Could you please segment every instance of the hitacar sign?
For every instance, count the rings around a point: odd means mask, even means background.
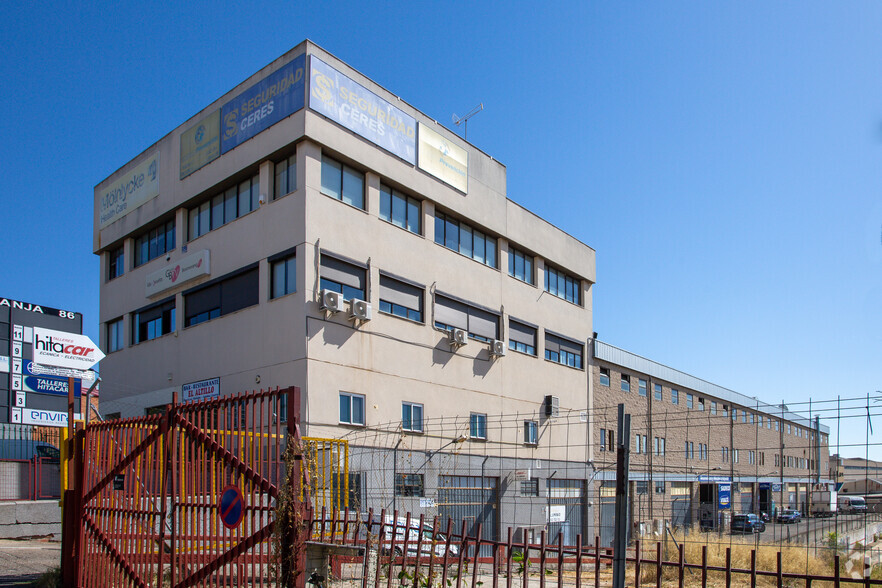
[[[98,363],[105,355],[89,337],[72,333],[47,329],[34,326],[33,333],[33,361],[39,364],[86,370]]]

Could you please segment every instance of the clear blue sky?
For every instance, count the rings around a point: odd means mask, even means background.
[[[3,169],[0,295],[83,312],[86,334],[97,340],[99,264],[92,252],[92,187],[220,95],[308,37],[443,124],[482,101],[486,108],[469,123],[469,141],[508,166],[508,195],[597,250],[597,284],[594,291],[595,328],[602,340],[751,396],[790,403],[860,396],[882,389],[882,39],[882,4],[875,2],[717,2],[440,3],[286,2],[254,4],[205,2],[5,3],[2,9],[3,54],[0,128]],[[865,420],[853,419],[842,441],[863,442]],[[882,439],[882,415],[874,423]]]

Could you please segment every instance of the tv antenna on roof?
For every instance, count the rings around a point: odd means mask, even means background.
[[[464,130],[464,139],[467,140],[467,127],[468,119],[472,117],[478,113],[483,110],[483,103],[481,103],[475,107],[462,117],[458,117],[454,112],[452,119],[454,124],[458,126],[463,124]]]

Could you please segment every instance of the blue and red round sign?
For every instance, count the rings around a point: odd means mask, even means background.
[[[232,529],[236,528],[242,521],[244,514],[244,499],[241,491],[237,486],[229,485],[222,490],[218,503],[218,513],[222,523],[226,527]]]

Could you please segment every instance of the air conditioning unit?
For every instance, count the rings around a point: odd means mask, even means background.
[[[321,291],[321,308],[332,313],[340,312],[344,310],[344,300],[342,294],[331,290],[326,289]]]
[[[544,399],[544,416],[551,418],[555,418],[559,416],[559,397],[550,395],[546,395]]]
[[[350,299],[350,318],[357,319],[363,321],[369,321],[372,317],[372,309],[370,304],[365,301],[357,299]]]
[[[452,346],[463,346],[467,344],[468,338],[467,331],[463,329],[453,329],[449,331],[449,341]]]
[[[498,357],[505,356],[507,347],[506,346],[505,341],[499,340],[493,340],[491,346],[491,355]]]

